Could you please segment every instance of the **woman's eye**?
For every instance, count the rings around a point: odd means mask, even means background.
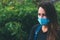
[[[42,14],[37,14],[40,15]]]
[[[47,15],[43,14],[41,15],[45,16]]]
[[[46,16],[46,14],[42,14],[38,13],[39,16]]]

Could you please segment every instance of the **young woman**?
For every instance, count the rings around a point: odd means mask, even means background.
[[[60,40],[59,38],[60,36],[58,29],[57,31],[58,25],[57,16],[56,11],[53,4],[49,2],[41,2],[38,6],[38,19],[37,20],[39,23],[32,28],[30,34],[29,39],[27,40]]]

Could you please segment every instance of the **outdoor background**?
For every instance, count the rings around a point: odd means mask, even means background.
[[[37,8],[37,4],[40,4],[38,3],[42,1],[40,0],[35,1],[37,0],[0,0],[0,40],[27,40],[29,35],[29,33],[30,31],[33,26],[33,25],[37,24],[37,13],[38,9]],[[60,26],[60,1],[59,0],[55,1],[57,0],[54,1],[54,0],[51,2],[55,4],[54,5],[56,9],[58,17],[58,22]],[[47,1],[48,0],[46,0],[46,1]],[[50,0],[50,1],[51,1],[52,0]]]

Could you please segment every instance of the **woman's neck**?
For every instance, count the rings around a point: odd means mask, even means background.
[[[42,28],[43,33],[47,32],[48,30],[48,26],[43,25]]]

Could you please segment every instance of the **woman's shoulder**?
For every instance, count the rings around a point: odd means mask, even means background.
[[[31,31],[34,31],[37,27],[38,26],[40,25],[38,24],[34,25],[31,29]]]
[[[36,27],[40,25],[41,24],[37,24],[33,26],[32,29],[35,29]]]

